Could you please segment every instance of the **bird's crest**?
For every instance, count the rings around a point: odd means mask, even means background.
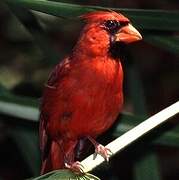
[[[93,21],[97,21],[112,20],[125,21],[129,21],[128,18],[127,18],[121,14],[111,10],[107,11],[96,11],[90,12],[80,16],[80,18],[88,22]]]

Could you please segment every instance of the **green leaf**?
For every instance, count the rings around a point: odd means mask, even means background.
[[[34,179],[31,180],[100,180],[99,178],[93,175],[88,173],[80,175],[78,175],[69,170],[65,169],[63,170],[59,170],[53,171],[38,177]]]
[[[37,176],[39,174],[40,170],[40,152],[38,138],[38,128],[37,128],[26,126],[13,125],[9,131],[9,134],[16,144],[24,159],[30,170],[33,174],[35,176]]]
[[[172,53],[175,53],[177,56],[179,53],[179,37],[177,36],[168,36],[156,35],[153,34],[149,35],[145,35],[144,40],[149,43],[158,47],[166,50]]]
[[[147,112],[145,104],[146,104],[145,99],[144,93],[142,85],[142,81],[141,80],[138,71],[137,66],[136,64],[132,64],[128,66],[127,65],[126,70],[127,81],[129,88],[129,98],[131,99],[131,103],[132,103],[134,109],[135,115],[142,115],[147,114]]]
[[[50,39],[49,41],[48,36],[37,19],[34,15],[33,13],[26,9],[21,7],[18,7],[10,6],[10,9],[14,14],[20,21],[24,26],[31,34],[33,37],[33,39],[35,42],[40,48],[40,49],[43,53],[44,58],[48,63],[49,65],[50,63],[52,64],[56,63],[59,58],[59,56],[57,52],[52,48],[52,44],[50,44]],[[50,62],[49,60],[50,58]]]
[[[0,113],[8,115],[13,117],[20,118],[33,121],[37,121],[37,117],[39,116],[39,112],[37,108],[30,106],[23,105],[12,102],[13,103],[4,101],[4,97],[3,100],[0,100]],[[24,99],[24,97],[22,100],[23,103]],[[16,99],[15,97],[14,99]]]
[[[37,100],[30,98],[24,97],[20,97],[12,94],[4,88],[1,85],[0,88],[0,113],[3,114],[14,117],[28,120],[33,121],[38,121],[39,112],[37,108],[38,106]]]
[[[143,29],[162,30],[171,30],[175,31],[179,30],[179,11],[175,11],[155,10],[148,10],[128,9],[114,8],[95,6],[88,6],[80,5],[65,3],[51,1],[41,0],[3,0],[6,2],[10,5],[12,5],[24,7],[29,9],[38,11],[42,12],[56,16],[68,18],[73,18],[85,13],[97,10],[107,10],[111,9],[117,11],[119,11],[128,16],[134,24],[138,27]]]
[[[155,154],[152,150],[152,152],[149,152],[143,156],[139,159],[134,162],[134,179],[137,180],[159,180],[161,179],[160,176],[159,172],[158,161],[156,153]]]
[[[24,159],[33,175],[39,175],[40,159],[39,145],[38,138],[38,128],[36,123],[35,127],[30,125],[31,126],[22,126],[23,122],[22,119],[29,120],[32,122],[34,121],[38,122],[38,116],[39,112],[37,108],[37,101],[33,99],[25,97],[21,97],[11,94],[8,90],[1,86],[0,87],[0,113],[12,117],[19,118],[15,120],[17,121],[12,121],[12,125],[11,127],[11,122],[8,121],[9,127],[8,135],[11,137],[16,144]],[[6,123],[6,118],[3,118],[0,120]]]

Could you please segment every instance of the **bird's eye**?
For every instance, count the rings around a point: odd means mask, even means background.
[[[117,21],[115,20],[108,20],[106,21],[105,21],[104,25],[106,29],[112,33],[114,33],[119,29],[120,25],[121,24]]]

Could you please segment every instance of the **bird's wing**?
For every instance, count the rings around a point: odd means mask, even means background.
[[[51,115],[53,112],[54,106],[53,106],[56,100],[57,96],[57,90],[61,80],[68,74],[70,67],[70,62],[68,58],[66,58],[54,68],[50,75],[46,84],[45,85],[44,93],[42,98],[41,101],[40,112],[41,110],[40,117],[40,124],[39,128],[40,142],[40,148],[42,152],[42,159],[44,159],[48,153],[49,149],[51,145],[51,140],[48,134],[47,129],[47,124]]]

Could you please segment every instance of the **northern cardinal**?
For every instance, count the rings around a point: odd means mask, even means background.
[[[140,34],[131,24],[128,18],[119,13],[112,11],[97,11],[80,16],[86,23],[77,42],[70,55],[58,64],[56,66],[50,75],[44,90],[42,101],[40,119],[40,145],[42,152],[42,163],[41,174],[54,170],[64,168],[69,168],[73,170],[80,170],[80,164],[75,160],[77,144],[85,137],[89,139],[94,145],[97,153],[101,155],[108,161],[110,150],[99,144],[94,140],[96,137],[108,129],[113,124],[122,108],[123,102],[123,72],[120,60],[120,52],[119,54],[115,52],[115,46],[120,46],[120,42],[126,44],[143,39]]]

